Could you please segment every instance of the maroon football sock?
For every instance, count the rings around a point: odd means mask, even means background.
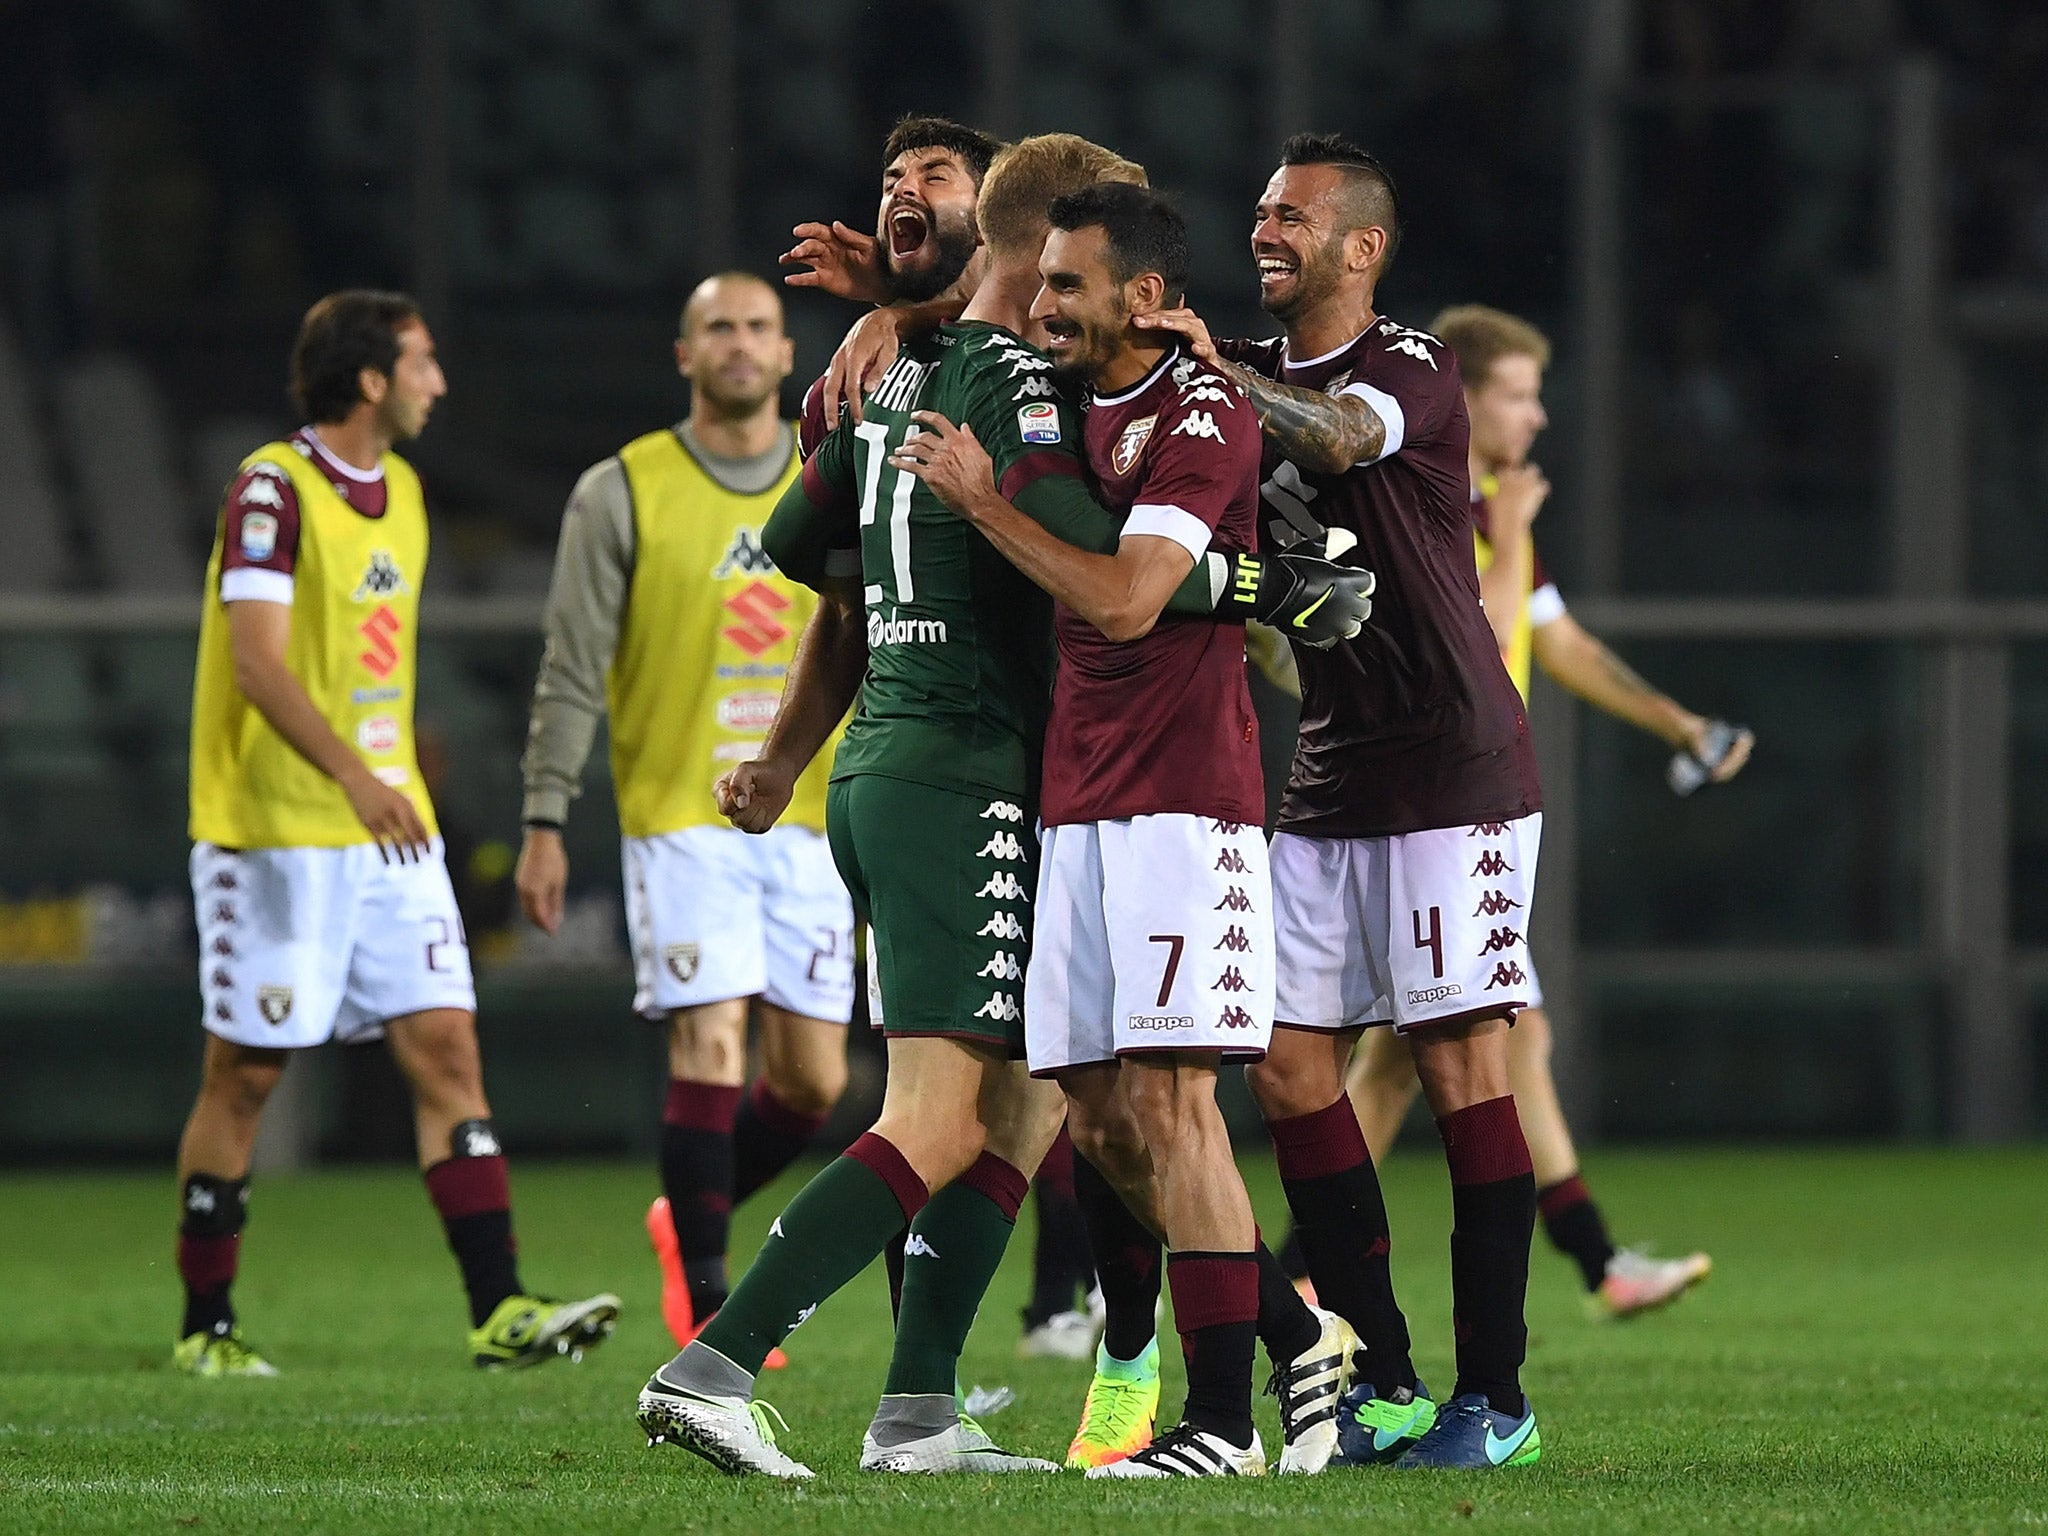
[[[1511,1095],[1461,1109],[1438,1119],[1453,1187],[1452,1280],[1458,1376],[1454,1397],[1481,1392],[1498,1411],[1519,1414],[1525,1404],[1518,1376],[1527,1346],[1525,1310],[1529,1250],[1535,1222],[1535,1191],[1531,1160]]]
[[[700,1322],[722,1306],[728,1290],[726,1260],[731,1212],[734,1202],[735,1116],[742,1090],[736,1086],[675,1079],[668,1082],[660,1156],[661,1183],[669,1206],[694,1317]]]

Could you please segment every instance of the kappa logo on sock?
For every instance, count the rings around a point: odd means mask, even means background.
[[[791,1332],[800,1327],[814,1315],[818,1309],[820,1303],[811,1303],[801,1308],[791,1326]]]
[[[473,1122],[463,1127],[461,1155],[470,1158],[494,1157],[502,1154],[501,1146],[490,1127],[485,1124]]]
[[[772,1222],[768,1236],[772,1238],[780,1238],[785,1237],[779,1215]]]
[[[904,1247],[905,1257],[923,1257],[938,1259],[940,1255],[923,1234],[913,1231],[909,1235]]]
[[[212,1189],[195,1183],[188,1188],[186,1195],[186,1209],[196,1214],[212,1214],[216,1208],[216,1198]]]

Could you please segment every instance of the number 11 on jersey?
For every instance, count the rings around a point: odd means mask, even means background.
[[[895,477],[892,489],[888,530],[896,599],[901,604],[915,600],[910,553],[910,505],[915,478],[899,470],[891,470]],[[890,427],[882,422],[864,421],[855,425],[856,435],[868,448],[859,509],[859,524],[865,528],[876,521],[880,477],[890,454]]]

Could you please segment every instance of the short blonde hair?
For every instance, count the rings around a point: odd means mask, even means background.
[[[996,259],[1027,253],[1036,256],[1049,228],[1048,210],[1054,200],[1100,181],[1115,181],[1149,186],[1145,168],[1075,134],[1051,133],[1023,139],[998,152],[981,184],[978,202],[978,220],[984,241]]]
[[[1435,319],[1430,330],[1449,346],[1457,359],[1464,386],[1476,391],[1485,387],[1498,360],[1512,356],[1533,357],[1539,369],[1548,368],[1553,350],[1547,337],[1537,327],[1509,313],[1483,305],[1467,304],[1444,309]]]

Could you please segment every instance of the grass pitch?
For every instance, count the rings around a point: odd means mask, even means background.
[[[1602,1155],[1588,1172],[1620,1235],[1709,1248],[1718,1267],[1706,1289],[1665,1315],[1620,1327],[1585,1321],[1573,1271],[1537,1238],[1527,1380],[1545,1433],[1541,1465],[1487,1476],[1338,1471],[1317,1479],[1129,1487],[1058,1478],[885,1479],[856,1473],[858,1445],[889,1348],[887,1300],[877,1265],[794,1337],[790,1370],[767,1378],[764,1394],[789,1416],[786,1446],[821,1473],[808,1487],[727,1479],[673,1448],[645,1449],[631,1416],[638,1385],[670,1353],[641,1226],[652,1170],[590,1165],[514,1169],[527,1283],[560,1293],[615,1288],[627,1304],[617,1338],[583,1363],[487,1377],[466,1365],[456,1276],[415,1175],[390,1169],[260,1181],[237,1296],[248,1335],[286,1372],[278,1381],[198,1382],[168,1369],[176,1313],[171,1175],[0,1178],[0,1286],[9,1322],[0,1346],[0,1531],[634,1532],[926,1533],[990,1526],[1012,1536],[1168,1520],[1176,1536],[1252,1527],[1595,1531],[2042,1531],[2048,1513],[2048,1153],[1852,1152]],[[1027,1279],[1028,1217],[969,1346],[967,1380],[1014,1385],[1020,1401],[990,1423],[1002,1441],[1058,1458],[1074,1423],[1086,1367],[1013,1359],[1017,1311]],[[1426,1377],[1447,1392],[1451,1377],[1445,1245],[1449,1206],[1439,1159],[1412,1154],[1387,1169],[1400,1282]],[[795,1184],[786,1182],[741,1212],[737,1248],[746,1254]],[[1282,1223],[1269,1163],[1248,1165],[1269,1231]],[[1260,1427],[1277,1455],[1269,1401]]]

